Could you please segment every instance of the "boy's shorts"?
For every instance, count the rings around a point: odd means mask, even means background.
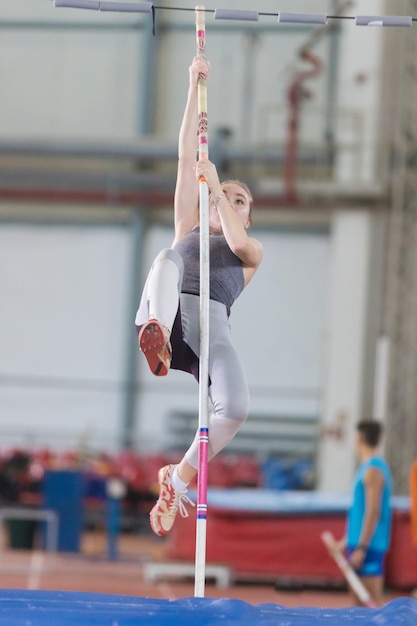
[[[359,569],[355,570],[358,575],[362,577],[369,576],[383,576],[384,572],[384,560],[385,552],[383,552],[371,549],[368,549],[366,552],[364,561]],[[349,560],[351,554],[354,552],[355,548],[348,547],[346,550],[346,558]]]

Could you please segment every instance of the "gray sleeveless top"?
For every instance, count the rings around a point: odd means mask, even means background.
[[[225,305],[229,315],[231,306],[244,288],[244,278],[241,260],[231,251],[224,236],[220,233],[214,233],[209,236],[210,250],[210,298]],[[183,237],[174,247],[184,260],[184,274],[181,292],[199,296],[200,270],[199,264],[200,236],[199,227],[195,229]]]

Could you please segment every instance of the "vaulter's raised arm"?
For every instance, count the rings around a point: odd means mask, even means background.
[[[174,200],[175,243],[198,224],[198,209],[199,187],[196,178],[195,169],[197,161],[198,137],[198,81],[199,77],[207,78],[209,71],[209,66],[206,60],[195,56],[189,70],[189,85],[186,104],[179,134],[178,153],[178,164],[177,179]]]

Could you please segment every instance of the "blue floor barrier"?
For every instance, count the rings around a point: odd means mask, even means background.
[[[358,626],[417,626],[417,601],[407,597],[395,599],[381,609],[350,608],[332,609],[302,607],[298,608],[288,608],[274,604],[251,605],[241,600],[200,598],[186,598],[173,601],[167,600],[116,595],[68,592],[13,590],[0,590],[0,626],[218,626],[223,624],[229,626],[343,626],[347,624]]]

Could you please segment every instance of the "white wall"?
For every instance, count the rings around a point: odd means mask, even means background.
[[[48,442],[56,446],[72,445],[89,431],[97,444],[116,445],[120,429],[122,366],[124,362],[129,243],[128,232],[122,228],[76,226],[0,224],[0,346],[0,438],[4,444],[20,439],[38,446]]]
[[[363,417],[364,397],[366,335],[372,278],[370,271],[372,243],[374,224],[371,214],[363,211],[353,213],[340,211],[335,214],[332,223],[329,288],[326,329],[327,336],[326,341],[323,403],[322,408],[322,436],[319,449],[319,488],[325,491],[346,492],[350,490],[356,461],[354,447],[355,425]]]
[[[40,136],[53,137],[60,136],[90,139],[117,137],[127,139],[136,134],[138,102],[140,96],[138,87],[144,67],[140,62],[140,36],[133,30],[100,31],[88,29],[78,30],[64,27],[68,23],[98,24],[98,20],[103,24],[119,24],[127,21],[116,14],[101,14],[91,11],[64,9],[55,9],[50,0],[2,0],[0,7],[0,20],[10,20],[15,26],[8,30],[3,28],[0,46],[0,77],[1,87],[0,120],[0,134],[13,137]],[[56,22],[60,28],[33,28],[34,23]],[[17,28],[18,23],[31,22],[32,28]]]

